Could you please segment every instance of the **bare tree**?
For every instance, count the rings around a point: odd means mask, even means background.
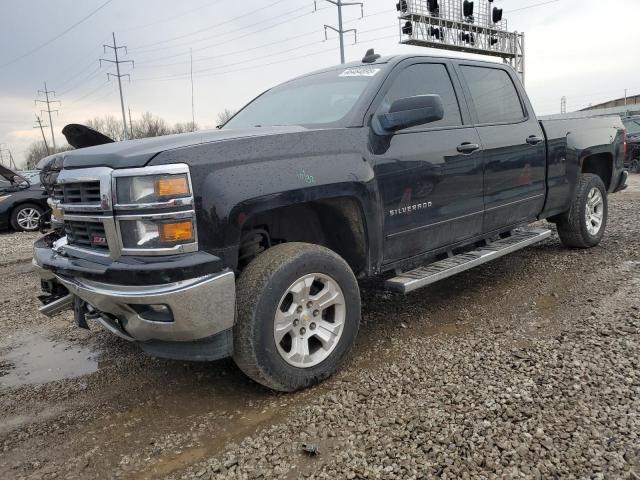
[[[221,126],[228,122],[235,114],[236,112],[230,109],[226,108],[224,110],[217,115],[217,125]]]
[[[35,169],[38,162],[43,158],[49,155],[45,144],[41,141],[31,143],[27,149],[26,158],[26,162],[25,169],[30,170]],[[55,153],[52,148],[53,147],[49,147],[50,153],[51,154],[57,153],[69,150],[72,148],[66,144],[61,146],[59,145],[56,146]]]
[[[142,138],[162,136],[172,133],[168,124],[164,119],[155,116],[149,112],[146,112],[141,116],[140,120],[135,121],[133,125],[133,138]]]
[[[172,133],[177,134],[190,132],[199,130],[199,126],[196,124],[191,123],[193,122],[183,122],[185,123],[177,122],[172,129]]]
[[[111,115],[107,115],[103,117],[96,117],[87,121],[86,124],[89,127],[102,133],[108,137],[116,141],[120,141],[123,140],[123,134],[122,123],[113,116]]]

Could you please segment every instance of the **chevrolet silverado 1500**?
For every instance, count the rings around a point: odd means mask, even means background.
[[[44,177],[51,191],[54,231],[35,243],[34,262],[40,269],[44,291],[42,312],[51,316],[72,307],[79,326],[95,321],[114,334],[139,345],[150,354],[169,358],[210,361],[230,355],[248,376],[273,389],[287,391],[303,388],[334,373],[354,342],[361,316],[358,278],[385,275],[387,289],[408,292],[545,239],[551,230],[526,226],[543,218],[556,224],[560,239],[567,247],[582,248],[597,246],[606,230],[608,195],[625,187],[626,173],[623,169],[625,134],[619,118],[539,121],[515,72],[506,65],[472,60],[411,55],[382,58],[370,51],[362,61],[310,73],[272,88],[249,103],[218,130],[106,144],[67,152],[47,159]]]

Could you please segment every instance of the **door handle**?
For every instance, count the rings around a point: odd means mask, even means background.
[[[469,142],[464,142],[457,147],[457,151],[464,154],[470,154],[479,149],[481,148],[478,144],[474,144]]]
[[[540,137],[535,135],[530,135],[526,140],[527,143],[531,145],[536,145],[544,140]]]

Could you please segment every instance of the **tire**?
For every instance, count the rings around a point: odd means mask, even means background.
[[[559,216],[557,220],[557,228],[560,239],[565,246],[576,248],[590,248],[599,244],[605,232],[608,215],[608,207],[607,192],[601,178],[594,174],[583,174],[579,179],[574,198],[569,211]],[[599,224],[596,220],[598,216],[588,204],[598,198],[598,192],[600,197],[599,215],[600,219]]]
[[[359,328],[360,316],[360,296],[358,284],[348,264],[334,252],[321,246],[303,243],[285,243],[268,249],[249,264],[239,277],[237,284],[237,316],[234,328],[234,361],[245,374],[255,381],[273,390],[289,392],[308,387],[330,376],[336,371],[353,344]],[[320,300],[335,297],[333,304],[323,307]],[[295,353],[302,350],[306,342],[308,357]],[[277,342],[276,336],[283,338]]]
[[[44,209],[38,205],[30,203],[25,203],[14,208],[11,214],[10,222],[15,231],[20,231],[31,232],[38,231],[39,227],[39,222],[44,212]]]

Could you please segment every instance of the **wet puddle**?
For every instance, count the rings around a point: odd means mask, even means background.
[[[98,368],[98,353],[83,346],[71,345],[63,341],[50,340],[38,334],[19,334],[4,339],[0,345],[0,387],[14,387],[32,384],[40,384],[77,377],[95,372]]]

